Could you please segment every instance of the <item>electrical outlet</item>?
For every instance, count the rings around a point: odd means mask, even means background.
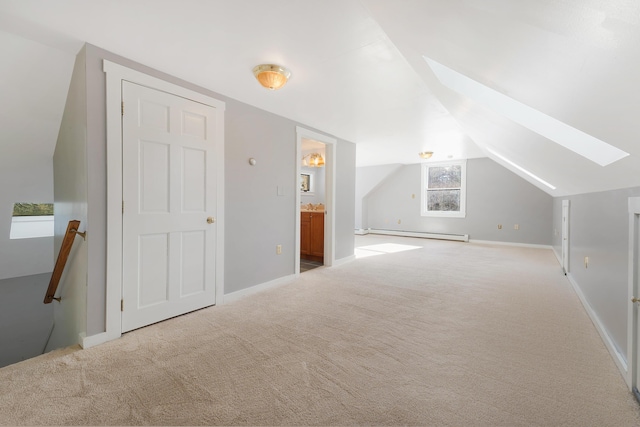
[[[277,245],[276,248],[276,254],[280,255],[282,252],[282,245]]]
[[[514,224],[514,230],[519,230],[519,224]]]
[[[498,229],[502,229],[502,224],[498,224],[497,227]]]
[[[401,224],[401,220],[399,218],[397,222],[399,224]]]
[[[589,261],[589,257],[587,256],[585,256],[584,259],[585,268],[588,268]]]

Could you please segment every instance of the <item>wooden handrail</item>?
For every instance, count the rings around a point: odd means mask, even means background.
[[[55,297],[56,292],[74,241],[75,235],[78,234],[85,238],[86,238],[86,232],[79,232],[78,228],[81,222],[77,220],[71,220],[68,224],[57,260],[49,284],[44,301],[45,304],[49,304],[54,300],[61,301],[60,297]]]

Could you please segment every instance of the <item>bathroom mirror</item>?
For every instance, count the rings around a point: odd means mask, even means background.
[[[305,193],[310,191],[310,174],[306,174],[302,173],[300,177],[300,190]]]
[[[300,175],[300,194],[303,196],[313,196],[315,189],[315,184],[314,180],[315,176],[313,171],[304,170]]]

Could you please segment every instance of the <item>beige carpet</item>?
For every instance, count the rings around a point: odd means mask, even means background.
[[[338,267],[314,269],[293,283],[228,304],[200,311],[126,334],[120,339],[88,350],[66,349],[0,369],[0,424],[107,425],[406,425],[453,426],[640,426],[640,410],[550,250],[506,247],[419,239],[359,236],[356,244],[372,246],[358,251],[360,255],[371,255]]]

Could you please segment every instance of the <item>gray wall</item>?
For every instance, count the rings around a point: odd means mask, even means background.
[[[551,245],[552,214],[553,198],[549,195],[488,158],[467,160],[467,181],[466,218],[456,218],[423,217],[420,213],[421,175],[421,164],[407,165],[388,177],[378,188],[371,192],[367,198],[368,212],[368,227],[375,229],[380,229],[453,234],[468,234],[470,239],[530,244]],[[515,224],[519,224],[519,230],[514,229]],[[502,224],[503,228],[499,230],[497,224]]]
[[[84,49],[77,55],[75,63],[53,158],[54,177],[55,253],[57,258],[69,220],[81,220],[80,230],[88,230],[88,242],[83,241],[80,237],[76,237],[56,294],[62,297],[61,303],[53,301],[55,326],[47,347],[50,350],[70,345],[78,342],[79,334],[86,332],[87,262],[87,247],[92,238],[87,222],[88,197],[87,190],[87,99],[85,65],[86,53]]]
[[[86,336],[105,331],[106,306],[105,301],[106,259],[106,175],[107,171],[106,156],[106,78],[103,69],[103,50],[86,43],[86,66],[87,126],[87,142],[86,155],[88,180],[87,185],[87,220],[86,229],[91,238],[87,238],[87,289],[86,300],[88,316]]]
[[[361,230],[369,228],[368,221],[368,195],[372,192],[389,176],[399,170],[404,165],[398,164],[391,164],[387,165],[382,165],[363,167],[358,167],[356,170],[355,208],[355,223],[354,225],[356,230]]]
[[[0,325],[0,367],[21,361],[42,354],[53,323],[53,304],[45,305],[43,302],[51,273],[45,273],[36,275],[0,280]]]
[[[105,91],[106,81],[102,66],[103,59],[131,68],[213,97],[226,103],[225,126],[225,294],[294,274],[295,196],[300,181],[296,173],[296,125],[307,126],[250,106],[118,56],[94,46],[86,45],[87,114],[88,208],[87,230],[88,234],[87,337],[105,330],[106,255],[106,146]],[[338,139],[336,215],[336,258],[345,258],[353,255],[354,241],[353,231],[355,172],[355,144]],[[277,186],[292,189],[283,196],[278,196]],[[278,243],[283,246],[282,255],[275,255],[275,247]],[[247,163],[250,157],[256,158],[257,164],[252,167]]]
[[[11,156],[0,158],[0,186],[0,279],[50,272],[53,267],[53,237],[47,237],[23,239],[10,239],[10,232],[14,202],[53,203],[53,172],[51,158],[47,156],[36,156],[32,159],[16,159]]]
[[[299,187],[299,179],[296,175],[296,127],[298,123],[233,100],[215,95],[226,102],[225,121],[225,195],[226,236],[225,241],[225,294],[293,274],[295,258],[295,193]],[[338,139],[336,168],[336,259],[344,258],[354,254],[353,220],[355,177],[355,144]],[[277,186],[292,189],[283,196],[277,196]],[[276,255],[275,247],[282,244],[282,255]],[[258,161],[253,167],[247,161],[251,156]],[[301,203],[308,203],[305,199],[301,197]]]
[[[627,340],[628,242],[629,238],[628,215],[628,198],[640,196],[640,187],[555,198],[553,206],[553,246],[559,258],[561,254],[561,234],[562,200],[570,200],[569,223],[569,274],[581,291],[622,356],[626,358]],[[587,269],[584,262],[584,257],[589,257],[589,264]]]
[[[336,152],[337,159],[336,164],[335,227],[336,238],[335,247],[335,256],[336,260],[344,259],[354,255],[355,241],[354,231],[355,201],[356,151],[355,144],[347,143],[343,141],[339,141]]]
[[[226,294],[294,273],[294,261],[295,195],[292,181],[296,173],[295,155],[296,145],[295,123],[286,119],[241,103],[223,99],[226,103],[225,122],[225,288]],[[278,196],[277,185],[291,189],[283,196]],[[278,244],[282,245],[282,255],[277,255],[275,249]],[[252,157],[258,162],[252,167],[247,160]]]

